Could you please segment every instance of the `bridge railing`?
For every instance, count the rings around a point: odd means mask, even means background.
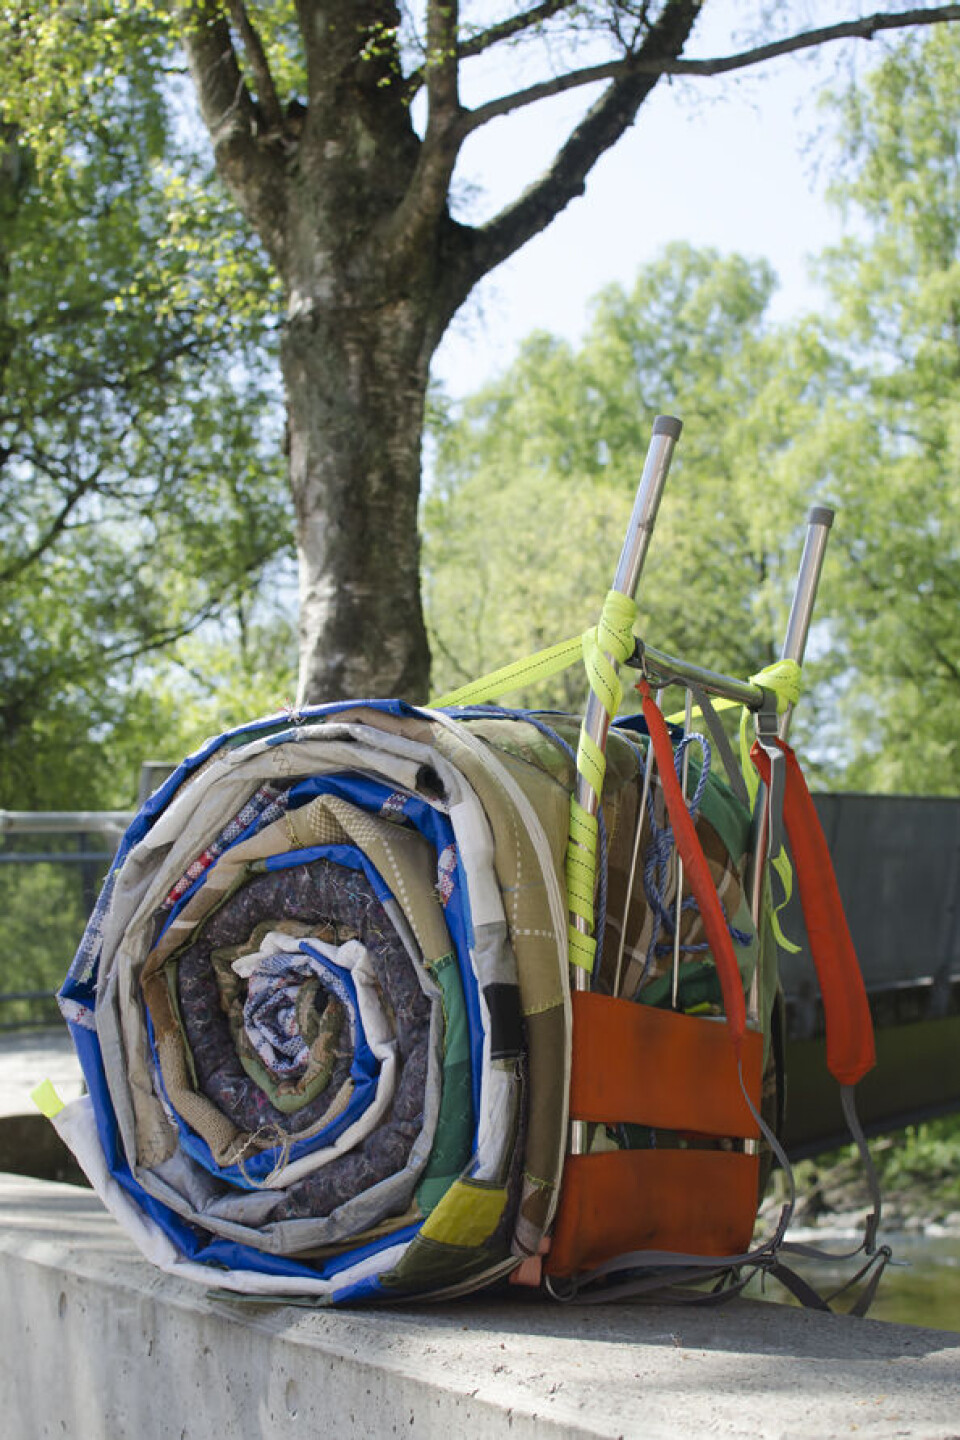
[[[107,870],[132,813],[121,811],[24,812],[0,810],[0,1031],[53,1024],[59,1018],[54,995],[71,960]]]

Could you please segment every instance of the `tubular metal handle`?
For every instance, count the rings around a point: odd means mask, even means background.
[[[815,505],[808,514],[808,526],[795,586],[781,658],[802,662],[804,656],[827,545],[835,513],[830,507]],[[767,839],[767,817],[764,802],[764,788],[761,784],[757,799],[759,821],[757,825],[751,907],[754,924],[759,925],[762,896],[764,864]],[[778,723],[779,736],[785,741],[788,737],[793,706],[788,706]],[[754,1007],[755,994],[751,991],[751,1011]]]
[[[655,418],[651,439],[619,561],[611,588],[633,599],[642,573],[673,454],[682,429],[682,422],[674,417],[662,415]],[[611,719],[597,696],[591,690],[584,717],[584,729],[602,752],[605,748]],[[575,794],[578,802],[590,815],[596,816],[601,797],[578,771]],[[572,1154],[582,1154],[586,1147],[586,1127],[583,1121],[574,1121],[571,1126],[570,1150]],[[590,976],[581,966],[572,966],[572,983],[575,990],[584,991],[589,988]],[[571,919],[574,927],[584,935],[588,932],[587,922],[575,914]],[[608,655],[607,660],[616,665],[615,657]]]
[[[808,514],[808,526],[784,642],[780,658],[794,660],[800,665],[803,661],[830,531],[835,517],[834,510],[826,506],[814,506]],[[779,732],[782,740],[788,737],[793,706],[789,706],[780,719]]]
[[[611,589],[634,599],[648,550],[659,507],[676,444],[682,429],[682,421],[671,416],[658,416],[654,422],[652,435],[620,558]],[[610,722],[607,713],[599,699],[591,692],[588,699],[584,723],[587,732],[602,751],[605,747]],[[588,781],[578,774],[576,794],[578,802],[591,814],[597,814],[599,798]],[[610,662],[615,663],[613,657],[608,655]]]

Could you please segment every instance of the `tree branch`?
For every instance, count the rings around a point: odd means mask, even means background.
[[[203,118],[211,137],[218,169],[238,204],[256,230],[281,272],[286,246],[285,226],[287,203],[283,163],[275,151],[257,142],[258,112],[244,80],[227,23],[213,0],[196,0],[184,6],[184,43]]]
[[[462,60],[479,55],[500,41],[510,39],[541,22],[571,7],[572,0],[544,0],[529,11],[519,13],[484,30],[479,30],[457,43],[457,59]],[[425,67],[421,66],[407,74],[404,83],[404,89],[409,102],[424,85],[426,78]]]
[[[228,0],[229,12],[248,58],[251,70],[255,79],[259,107],[268,128],[278,131],[283,131],[284,116],[261,38],[251,22],[243,0]]]
[[[617,142],[634,120],[639,109],[667,67],[680,54],[701,13],[701,0],[667,0],[659,17],[649,31],[636,55],[618,65],[618,77],[604,92],[570,134],[541,178],[482,228],[460,231],[450,277],[449,303],[455,310],[478,280],[545,228],[573,198],[583,194],[586,178],[598,159]]]
[[[796,34],[790,37],[729,56],[712,59],[678,61],[666,67],[661,73],[712,76],[750,67],[782,56],[847,38],[872,39],[878,32],[960,21],[960,5],[954,4],[925,9],[916,9],[888,14],[878,12],[870,16]]]
[[[497,43],[510,39],[568,9],[572,8],[571,0],[544,0],[527,11],[522,11],[468,37],[458,45],[458,56],[462,59],[478,55]]]
[[[566,90],[606,80],[611,83],[570,134],[544,175],[482,228],[451,226],[449,275],[441,320],[451,315],[479,280],[545,228],[572,199],[583,193],[587,176],[597,161],[632,124],[643,101],[662,75],[709,76],[746,68],[782,56],[845,38],[870,38],[877,32],[960,20],[960,4],[870,16],[800,33],[730,56],[699,60],[679,58],[703,7],[694,0],[668,0],[637,52],[607,63],[568,72],[459,114],[460,140],[487,121]]]
[[[459,18],[459,0],[430,0],[427,15],[427,48],[426,81],[430,111],[427,130],[428,137],[431,123],[438,120],[442,123],[447,116],[459,108],[457,42]]]
[[[637,58],[625,57],[553,76],[549,79],[492,100],[472,110],[466,111],[461,122],[466,136],[490,121],[542,100],[557,96],[570,90],[609,80],[617,81],[633,75],[644,75],[659,79],[662,75],[677,73],[675,66],[664,61],[644,62]]]
[[[85,479],[76,481],[74,488],[64,499],[59,510],[31,548],[14,559],[0,571],[0,585],[7,584],[19,577],[46,553],[66,527],[71,514],[82,499],[97,488],[99,471]]]
[[[457,40],[459,17],[459,0],[430,0],[427,12],[427,56],[423,73],[426,81],[428,104],[427,122],[415,169],[403,200],[384,229],[384,236],[390,248],[403,256],[422,245],[446,210],[452,174],[466,131],[462,123],[463,111],[459,102]]]
[[[878,14],[801,33],[729,56],[691,60],[645,58],[644,52],[567,72],[493,100],[466,113],[462,122],[466,133],[470,133],[489,121],[546,98],[602,81],[617,80],[634,75],[711,77],[754,66],[782,56],[849,38],[871,39],[880,31],[960,21],[960,5],[949,5],[931,9],[906,11],[888,15]]]

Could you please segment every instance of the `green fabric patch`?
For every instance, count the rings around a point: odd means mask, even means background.
[[[426,1215],[433,1210],[460,1174],[472,1154],[474,1120],[472,1101],[469,1024],[457,958],[452,952],[435,961],[427,962],[426,968],[440,986],[444,1021],[444,1041],[441,1101],[433,1148],[416,1193],[417,1203]]]

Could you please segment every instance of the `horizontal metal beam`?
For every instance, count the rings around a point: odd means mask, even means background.
[[[133,812],[125,811],[80,811],[60,812],[56,811],[32,812],[0,810],[0,834],[86,833],[119,835],[128,827],[134,817]]]
[[[0,864],[63,864],[72,865],[93,863],[97,865],[113,861],[114,851],[77,851],[43,852],[39,851],[23,852],[13,851],[0,851]]]
[[[711,695],[746,706],[754,712],[761,708],[765,692],[761,686],[701,667],[683,659],[671,655],[639,640],[635,653],[626,663],[633,668],[644,670],[657,686],[667,686],[672,683],[686,686],[692,684]]]
[[[924,1120],[960,1111],[960,1079],[956,1059],[960,1045],[960,1014],[945,1018],[884,1027],[876,1031],[877,1065],[857,1084],[857,1110],[867,1136],[884,1133]],[[785,1047],[785,1071],[789,1078],[783,1143],[789,1157],[795,1160],[849,1143],[850,1138],[841,1109],[840,1088],[827,1069],[824,1039],[796,1040],[787,1039]]]

